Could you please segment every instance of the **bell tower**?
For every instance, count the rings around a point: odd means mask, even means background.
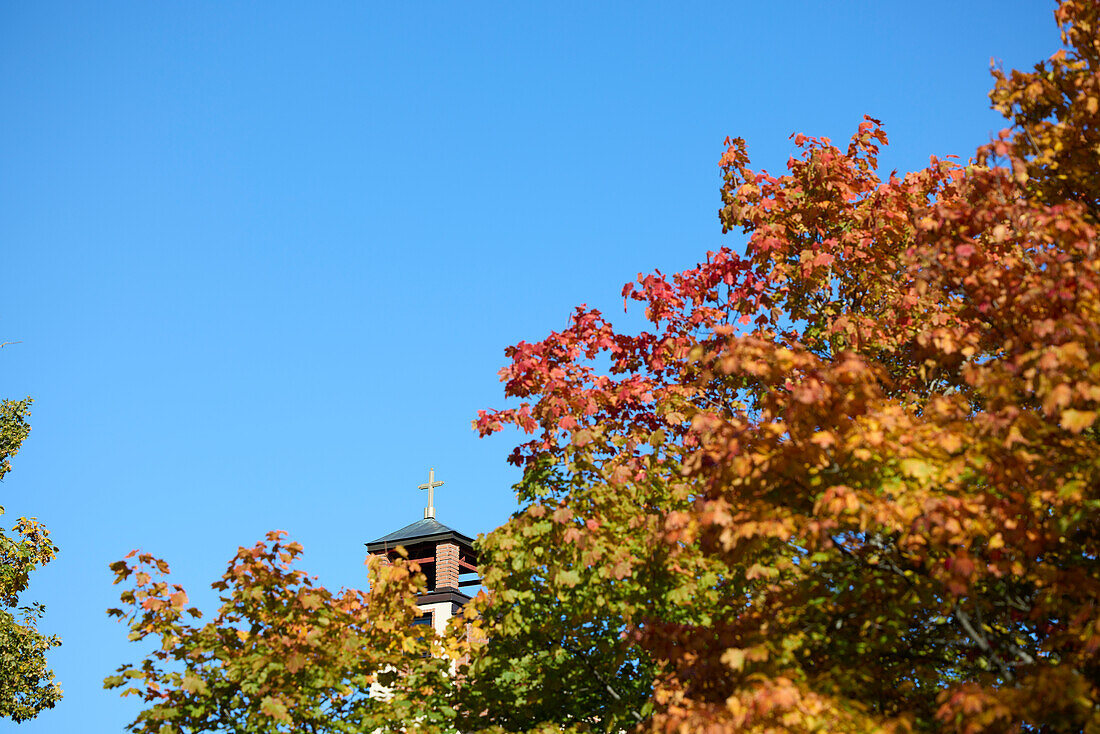
[[[369,554],[383,556],[392,560],[398,556],[396,549],[400,545],[407,551],[409,559],[418,563],[426,577],[426,590],[418,596],[417,602],[422,614],[417,623],[431,625],[437,632],[442,632],[451,616],[456,615],[471,597],[461,589],[479,585],[476,553],[471,538],[437,521],[435,517],[434,490],[444,483],[436,480],[432,469],[427,483],[418,486],[428,491],[428,506],[424,511],[424,518],[366,544]]]

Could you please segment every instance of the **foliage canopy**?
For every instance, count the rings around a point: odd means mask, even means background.
[[[1013,123],[966,165],[934,158],[924,170],[879,178],[876,159],[887,140],[878,121],[867,117],[844,149],[823,138],[793,136],[801,151],[778,177],[751,169],[743,140],[731,140],[723,159],[723,227],[749,236],[743,256],[723,248],[697,267],[670,277],[652,273],[623,288],[624,299],[642,303],[651,328],[638,334],[621,334],[597,311],[580,307],[565,330],[537,343],[515,345],[502,378],[521,406],[482,414],[476,424],[485,435],[511,423],[531,435],[512,460],[553,477],[531,494],[528,511],[501,532],[521,547],[528,527],[549,521],[572,552],[544,552],[540,577],[568,585],[566,574],[610,570],[605,589],[634,584],[640,606],[619,605],[625,641],[653,664],[653,730],[838,731],[1078,731],[1100,726],[1100,561],[1100,455],[1095,424],[1100,404],[1100,2],[1067,1],[1055,12],[1066,47],[1030,72],[996,72],[992,101]],[[648,587],[654,562],[703,582],[685,593]],[[488,610],[509,604],[503,595],[485,604]]]
[[[648,328],[621,334],[600,312],[580,306],[563,332],[509,348],[502,378],[518,407],[480,413],[475,425],[484,436],[512,424],[528,434],[511,459],[526,469],[516,516],[480,542],[486,588],[445,639],[420,639],[409,628],[418,576],[413,563],[376,568],[372,592],[328,596],[286,566],[297,552],[277,538],[238,553],[222,582],[222,611],[205,628],[183,625],[181,591],[121,561],[120,580],[136,571],[137,588],[122,595],[134,636],[160,635],[161,650],[107,682],[112,687],[133,679],[149,706],[132,730],[345,731],[352,726],[431,731],[938,731],[1100,731],[1100,284],[1100,1],[1064,0],[1055,12],[1066,47],[1030,72],[997,73],[991,100],[1012,124],[965,165],[934,157],[922,171],[879,177],[878,156],[887,139],[878,121],[866,117],[846,147],[802,134],[782,176],[753,170],[743,140],[730,140],[723,158],[722,225],[748,235],[743,255],[724,248],[682,273],[641,275],[622,290],[625,301],[643,304]],[[388,701],[362,694],[379,681],[388,687]],[[302,599],[319,593],[325,602],[305,614]],[[295,654],[312,663],[291,672]]]
[[[37,630],[37,623],[46,610],[40,602],[21,604],[21,595],[27,589],[31,572],[54,558],[58,550],[50,540],[47,529],[34,518],[24,518],[17,520],[10,536],[0,530],[0,719],[9,718],[17,722],[33,718],[44,709],[53,707],[61,697],[61,690],[47,664],[46,653],[61,643],[58,637],[44,635]],[[0,481],[11,469],[10,460],[19,450],[30,431],[27,421],[31,400],[0,400]]]

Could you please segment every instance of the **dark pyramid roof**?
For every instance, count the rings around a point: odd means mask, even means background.
[[[368,551],[372,553],[387,551],[399,545],[409,545],[428,542],[437,542],[445,540],[454,540],[469,547],[474,541],[469,537],[439,522],[433,518],[426,518],[415,522],[367,544]]]

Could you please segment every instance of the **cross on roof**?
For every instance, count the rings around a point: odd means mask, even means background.
[[[435,518],[434,497],[434,488],[443,486],[444,481],[434,481],[434,468],[430,468],[429,473],[429,479],[427,483],[418,485],[418,489],[424,490],[428,490],[428,506],[424,511],[424,519]]]

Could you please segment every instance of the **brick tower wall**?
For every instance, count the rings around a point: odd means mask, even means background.
[[[459,548],[457,544],[448,542],[437,544],[436,553],[436,571],[435,588],[448,587],[458,589],[459,585]]]

